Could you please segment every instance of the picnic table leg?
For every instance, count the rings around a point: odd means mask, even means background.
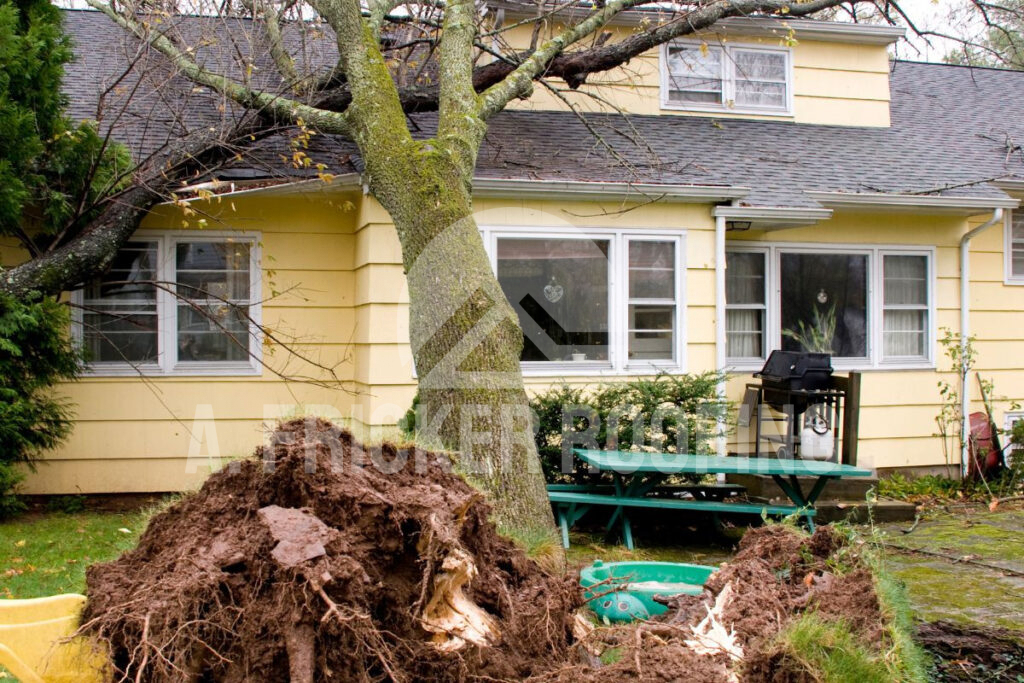
[[[634,547],[631,525],[627,513],[623,510],[622,517],[622,530],[625,544],[628,550],[632,551]]]
[[[617,498],[623,497],[623,493],[621,477],[620,473],[613,473],[614,493]],[[617,520],[620,514],[623,514],[623,510],[622,506],[617,506],[612,512],[606,527],[606,531],[610,531],[610,530]]]
[[[564,549],[569,549],[570,545],[569,538],[569,527],[566,510],[564,506],[560,504],[557,506],[559,523],[561,531],[562,542]]]

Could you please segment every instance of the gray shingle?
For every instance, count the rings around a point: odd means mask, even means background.
[[[1024,120],[1010,113],[1024,106],[1024,72],[895,61],[891,77],[892,126],[887,129],[673,116],[631,116],[628,122],[619,114],[590,114],[587,121],[600,132],[603,142],[598,142],[572,112],[504,112],[493,119],[479,157],[477,175],[483,178],[536,179],[745,186],[753,189],[744,202],[756,206],[816,206],[804,191],[931,193],[946,196],[1005,197],[989,180],[1002,177],[1024,178]],[[137,155],[151,153],[167,140],[193,128],[226,125],[233,113],[232,105],[170,73],[152,53],[122,80],[116,80],[138,53],[137,43],[105,17],[92,11],[65,12],[66,27],[76,43],[77,61],[69,67],[66,82],[72,116],[95,119],[100,92],[118,82],[106,96],[104,121]],[[290,154],[286,132],[264,141],[226,174],[253,176],[308,176],[311,172],[291,169],[281,158]],[[322,135],[314,137],[309,153],[338,172],[362,168],[356,150],[348,140]],[[198,58],[233,71],[238,65],[222,48],[236,49],[227,40],[200,50]],[[188,16],[176,29],[195,36],[212,20]],[[437,119],[433,114],[411,116],[420,136],[430,136]],[[261,75],[274,72],[258,49],[253,51]],[[248,31],[248,23],[238,20],[233,26],[217,25],[218,32]],[[133,100],[125,113],[112,120],[110,112],[131,95]],[[318,63],[330,64],[330,51],[325,47]],[[270,89],[280,86],[262,75],[261,85]]]

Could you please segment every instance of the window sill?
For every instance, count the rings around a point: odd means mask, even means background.
[[[837,372],[874,372],[897,371],[932,371],[937,368],[933,362],[926,360],[919,361],[883,361],[873,365],[864,363],[833,361],[833,370]],[[755,364],[746,361],[742,362],[736,362],[726,361],[727,372],[734,374],[750,374],[761,370],[765,361],[761,361]]]
[[[180,364],[170,371],[166,371],[159,366],[151,365],[129,366],[131,365],[87,366],[82,376],[87,378],[142,377],[179,377],[202,376],[227,377],[248,376],[261,376],[261,369],[248,364],[243,365],[235,364],[211,364],[198,366]]]
[[[1024,277],[1014,276],[1016,277],[1009,277],[1004,280],[1004,284],[1010,286],[1024,286]]]
[[[550,367],[531,367],[521,366],[523,377],[542,378],[579,377],[613,377],[652,376],[662,373],[685,373],[685,368],[677,364],[633,366],[628,365],[622,369],[615,369],[610,364],[568,362],[566,363],[552,363]]]
[[[704,106],[663,101],[660,106],[661,110],[699,113],[771,116],[783,118],[792,118],[796,115],[791,109],[757,108],[745,108],[722,106]]]

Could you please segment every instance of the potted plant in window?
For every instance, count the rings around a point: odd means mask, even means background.
[[[814,308],[813,320],[809,325],[804,321],[800,320],[795,328],[789,328],[782,330],[782,335],[795,341],[800,344],[805,352],[832,354],[837,322],[835,303],[823,311],[821,304],[816,304]]]

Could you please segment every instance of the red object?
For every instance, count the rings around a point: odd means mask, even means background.
[[[1004,467],[1002,450],[999,445],[998,435],[986,413],[982,412],[975,412],[970,414],[969,458],[970,466],[968,475],[972,478],[983,478],[988,480],[998,475]]]

